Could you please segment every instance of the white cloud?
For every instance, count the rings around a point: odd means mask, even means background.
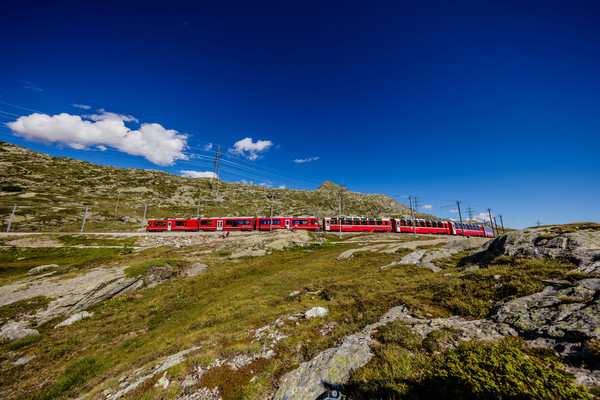
[[[268,188],[272,187],[272,182],[263,182],[259,183],[259,186],[268,187],[270,187]]]
[[[214,144],[210,143],[208,144],[203,147],[205,151],[208,151],[212,149],[213,145]]]
[[[472,218],[475,220],[481,222],[489,222],[489,214],[484,212],[482,212]],[[493,214],[492,213],[492,218],[496,217]]]
[[[79,104],[70,104],[74,107],[82,109],[87,110],[91,109],[91,106],[87,105]]]
[[[18,81],[23,84],[23,88],[35,92],[42,92],[45,91],[34,83],[29,81],[22,80]]]
[[[457,213],[460,211],[457,209],[454,209],[450,210],[450,213]]]
[[[244,179],[242,179],[239,181],[243,184],[248,184],[252,185],[253,183],[253,181],[248,181]]]
[[[312,157],[304,159],[295,159],[293,162],[297,164],[309,162],[318,160],[321,157],[317,156],[316,157]]]
[[[234,144],[234,147],[228,150],[229,153],[239,155],[253,161],[262,157],[258,153],[264,152],[270,148],[274,144],[269,140],[258,140],[255,142],[253,142],[252,138],[244,138]]]
[[[217,177],[215,173],[211,171],[200,171],[186,170],[182,170],[180,171],[179,171],[182,175],[183,176],[191,178],[215,178]]]
[[[431,205],[427,204],[425,206],[424,204],[421,208],[423,209],[430,210],[434,207]]]
[[[287,189],[286,185],[282,185],[277,188],[279,189]]]
[[[32,141],[63,144],[72,148],[84,150],[95,146],[102,150],[110,147],[131,155],[142,156],[152,163],[164,166],[173,164],[176,160],[189,158],[181,152],[186,148],[188,136],[180,133],[175,130],[166,129],[157,123],[144,123],[140,125],[139,129],[133,130],[125,126],[125,122],[139,122],[133,117],[107,112],[99,109],[99,114],[84,116],[72,115],[65,113],[52,116],[45,114],[37,113],[21,117],[7,125],[16,135]]]

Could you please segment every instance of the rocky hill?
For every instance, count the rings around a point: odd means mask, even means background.
[[[270,214],[270,196],[275,195],[274,210],[275,215],[313,215],[318,217],[338,215],[338,198],[341,187],[331,182],[325,182],[316,190],[312,191],[270,188],[240,183],[218,182],[218,196],[215,188],[211,188],[210,179],[181,177],[164,172],[102,166],[67,158],[54,157],[4,142],[0,142],[0,172],[2,188],[0,192],[0,210],[3,226],[7,225],[13,204],[18,204],[12,230],[21,231],[78,230],[81,226],[85,207],[90,206],[85,225],[88,231],[129,231],[141,228],[144,206],[148,203],[147,218],[184,217],[195,216],[200,200],[200,216],[261,216]],[[343,214],[347,216],[390,217],[410,217],[410,210],[390,197],[376,194],[364,194],[343,190]],[[417,212],[416,218],[426,216]]]
[[[181,400],[288,399],[321,399],[327,389],[342,389],[348,399],[493,399],[508,398],[595,399],[600,391],[600,224],[574,224],[518,230],[493,240],[387,234],[348,235],[341,239],[324,233],[294,232],[241,233],[222,240],[217,234],[23,235],[0,233],[0,348],[0,398],[78,399],[102,399],[172,398]]]

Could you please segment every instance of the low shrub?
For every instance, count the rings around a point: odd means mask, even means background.
[[[561,370],[555,356],[547,355],[548,351],[525,348],[522,340],[511,338],[493,342],[475,342],[463,343],[455,350],[449,352],[431,364],[426,378],[420,386],[426,394],[425,398],[478,400],[497,399],[517,399],[590,400],[594,397],[583,387],[575,385],[573,376]]]

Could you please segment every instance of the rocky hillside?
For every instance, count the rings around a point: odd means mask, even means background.
[[[21,235],[0,233],[0,354],[0,398],[68,399],[99,399],[171,398],[180,400],[303,399],[323,398],[327,389],[341,389],[349,400],[390,399],[595,399],[600,392],[600,264],[600,224],[572,224],[515,231],[493,240],[387,234],[337,235],[303,232],[234,233],[226,240],[215,234],[155,234]]]
[[[269,215],[271,206],[269,197],[275,194],[274,211],[275,215],[313,215],[318,217],[338,215],[338,195],[341,187],[331,182],[325,182],[315,191],[276,189],[239,183],[219,182],[218,194],[211,188],[210,179],[181,177],[164,172],[101,166],[78,160],[54,157],[0,141],[0,172],[2,189],[0,193],[0,214],[3,226],[7,226],[13,204],[18,203],[12,231],[77,230],[81,227],[85,207],[89,206],[86,225],[88,231],[127,231],[141,228],[144,205],[148,203],[147,218],[182,217],[195,216],[199,199],[201,216],[256,216]],[[344,190],[343,214],[347,216],[390,217],[406,217],[410,215],[409,209],[388,196],[373,194],[364,194]]]

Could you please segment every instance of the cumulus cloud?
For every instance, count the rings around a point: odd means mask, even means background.
[[[29,81],[22,80],[18,81],[23,85],[23,88],[34,92],[42,92],[45,91],[34,83]]]
[[[270,140],[258,140],[255,142],[253,142],[252,138],[244,138],[234,144],[234,147],[228,150],[229,153],[242,156],[248,159],[253,161],[262,157],[259,153],[261,153],[269,149],[273,144]]]
[[[71,115],[66,113],[51,116],[46,114],[36,113],[18,118],[17,120],[6,124],[15,134],[28,140],[63,144],[75,149],[89,149],[93,147],[103,150],[110,147],[128,154],[142,156],[152,163],[163,166],[172,165],[176,160],[189,158],[181,152],[186,148],[187,135],[181,134],[175,130],[166,129],[157,123],[142,123],[138,129],[133,130],[126,126],[124,122],[139,122],[134,117],[117,114],[99,110],[98,114],[86,116]]]
[[[271,182],[262,182],[258,184],[260,185],[259,186],[267,187],[271,188],[273,183]]]
[[[286,185],[281,185],[277,188],[280,189],[287,189]]]
[[[210,143],[206,145],[202,148],[206,151],[208,151],[212,149],[213,145],[214,144]]]
[[[211,171],[200,171],[186,170],[182,170],[180,171],[179,171],[182,175],[183,176],[191,178],[215,178],[217,177],[215,173]]]
[[[481,222],[488,222],[489,224],[489,214],[484,212],[482,212],[472,218],[475,220]],[[493,214],[492,213],[492,218],[496,217]]]
[[[304,159],[296,159],[295,158],[294,163],[298,164],[303,163],[315,161],[319,159],[321,157],[317,156],[316,157],[312,157]]]
[[[457,213],[460,211],[457,209],[454,209],[450,210],[450,213]]]
[[[421,208],[423,209],[430,210],[434,207],[431,205],[427,204],[425,206],[424,204]]]
[[[87,105],[79,104],[70,104],[74,107],[82,109],[87,110],[91,109],[91,106]]]
[[[253,183],[253,181],[249,181],[244,179],[242,179],[241,178],[240,183],[244,184],[248,184],[252,185]]]

